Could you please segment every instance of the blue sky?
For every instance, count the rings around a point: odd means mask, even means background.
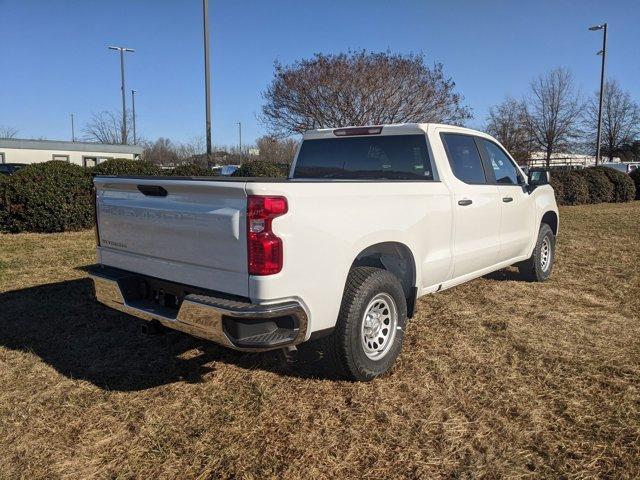
[[[242,121],[245,144],[266,132],[257,119],[262,103],[261,94],[272,79],[274,59],[286,63],[321,52],[327,53],[358,49],[424,53],[428,62],[443,62],[446,75],[452,76],[475,117],[470,126],[482,126],[489,107],[509,94],[518,97],[524,93],[531,78],[557,66],[565,66],[573,72],[583,92],[590,94],[598,88],[601,32],[588,32],[587,26],[605,21],[609,22],[608,73],[640,101],[640,37],[637,30],[640,13],[639,1],[404,1],[363,0],[310,2],[277,0],[249,1],[211,0],[211,34],[213,143],[231,145],[237,142],[237,121]],[[2,64],[0,86],[0,124],[18,127],[20,137],[70,138],[70,112],[76,115],[76,131],[97,111],[120,109],[119,54],[106,49],[111,43],[137,49],[127,56],[127,89],[135,88],[139,133],[150,140],[162,136],[181,142],[204,134],[204,108],[201,0],[0,0],[0,57]]]

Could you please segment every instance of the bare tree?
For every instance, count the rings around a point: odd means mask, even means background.
[[[462,104],[463,97],[455,91],[455,84],[451,78],[445,77],[441,63],[430,68],[425,64],[423,55],[407,55],[361,51],[331,55],[317,54],[311,59],[300,60],[286,66],[276,62],[273,81],[263,95],[266,102],[262,109],[262,119],[274,135],[285,136],[315,128],[409,122],[437,122],[462,124],[471,117],[470,109]]]
[[[574,85],[573,75],[567,70],[563,68],[558,68],[532,81],[530,85],[530,92],[525,101],[525,121],[527,131],[535,148],[539,148],[545,152],[547,166],[549,166],[552,154],[559,151],[567,151],[579,136],[578,126],[583,107],[579,93]]]
[[[616,153],[626,145],[632,144],[636,140],[640,139],[640,106],[633,100],[628,92],[622,90],[617,81],[611,80],[606,82],[604,91],[601,148],[603,152],[611,161]],[[584,114],[585,139],[590,151],[596,151],[597,135],[597,127],[599,103],[599,95],[597,91],[587,103]]]
[[[176,146],[167,138],[160,137],[154,143],[148,142],[146,143],[142,154],[142,159],[158,165],[170,166],[174,166],[182,163],[180,155],[178,154]]]
[[[525,163],[530,159],[531,149],[531,142],[526,128],[525,107],[522,101],[508,97],[500,104],[490,108],[485,129],[488,133],[495,137],[519,163]]]
[[[185,161],[189,161],[191,159],[197,160],[196,163],[200,163],[200,157],[206,153],[206,143],[204,137],[200,136],[195,136],[187,142],[178,144],[176,150],[180,158],[184,159]]]
[[[17,135],[19,131],[17,128],[9,126],[0,126],[0,138],[7,139],[15,138]]]
[[[628,162],[636,162],[640,161],[640,139],[632,142],[624,144],[614,151],[614,155],[620,157],[621,161]]]
[[[259,159],[273,163],[284,164],[291,164],[295,155],[298,143],[298,142],[292,139],[282,139],[272,136],[264,136],[257,139],[256,144],[257,148],[259,151]]]
[[[85,140],[90,141],[109,144],[120,144],[122,141],[122,118],[120,112],[108,111],[104,111],[93,115],[89,122],[85,126],[83,130]],[[127,115],[127,121],[128,125],[127,130],[132,130],[132,115]]]

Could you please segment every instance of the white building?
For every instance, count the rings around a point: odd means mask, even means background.
[[[584,168],[596,165],[596,156],[568,153],[555,153],[551,155],[550,166],[554,167],[567,166],[577,168]],[[545,152],[532,152],[530,160],[526,163],[530,167],[542,167],[546,166],[546,156]],[[616,163],[620,162],[620,158],[614,157],[612,161]],[[602,162],[609,162],[608,157],[603,157]]]
[[[108,159],[118,158],[137,159],[143,151],[142,146],[132,145],[121,145],[84,142],[78,142],[43,140],[13,139],[0,139],[0,163],[16,163],[27,164],[44,162],[54,160],[61,160],[87,167],[93,166]]]

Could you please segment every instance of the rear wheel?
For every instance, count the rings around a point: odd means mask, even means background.
[[[540,227],[537,240],[532,254],[530,258],[518,264],[519,272],[523,279],[530,281],[541,282],[546,280],[550,277],[555,257],[555,236],[550,226],[544,223]]]
[[[401,350],[407,315],[406,299],[400,282],[394,275],[385,270],[372,267],[356,267],[351,270],[346,285],[336,326],[332,334],[318,341],[324,357],[335,371],[341,375],[356,381],[368,381],[387,372],[392,366]]]

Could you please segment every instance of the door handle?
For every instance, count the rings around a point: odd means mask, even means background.
[[[472,204],[473,203],[472,200],[468,199],[458,200],[458,205],[463,206],[467,206]]]
[[[503,197],[502,201],[506,203],[512,202],[513,200],[513,198],[511,197]]]
[[[137,189],[146,196],[152,196],[163,197],[167,196],[167,191],[162,186],[154,185],[137,185]]]

